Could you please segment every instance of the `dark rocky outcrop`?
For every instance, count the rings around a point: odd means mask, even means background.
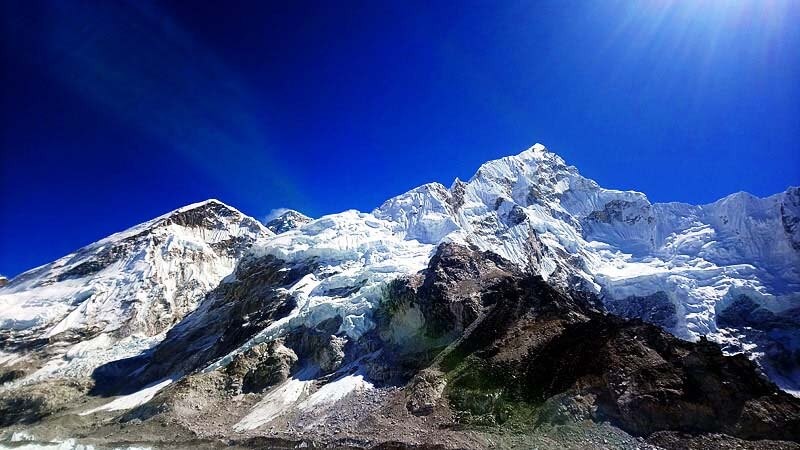
[[[162,223],[166,225],[173,223],[181,226],[212,229],[219,229],[227,225],[223,219],[229,219],[241,214],[221,202],[212,199],[202,203],[192,208],[177,211],[165,218]],[[243,215],[240,224],[243,227],[247,227],[256,232],[259,228],[259,223],[254,219]]]
[[[463,423],[494,425],[529,417],[531,426],[554,417],[546,409],[555,399],[585,418],[612,423],[634,435],[647,436],[657,432],[720,433],[744,439],[765,439],[800,440],[800,401],[779,390],[744,356],[724,356],[718,346],[705,340],[695,343],[682,341],[659,328],[637,319],[627,320],[595,309],[593,300],[580,293],[558,291],[538,276],[521,273],[498,257],[453,245],[442,245],[425,272],[394,286],[395,300],[406,307],[394,309],[381,324],[384,331],[392,327],[391,317],[411,307],[417,308],[424,331],[431,336],[447,336],[442,353],[425,363],[430,365],[408,384],[408,410],[415,414],[427,414],[444,401]]]
[[[312,329],[304,326],[299,327],[288,334],[285,339],[286,345],[294,351],[300,359],[312,364],[319,369],[321,375],[329,374],[340,368],[345,359],[345,347],[348,341],[345,337],[335,335],[341,326],[341,317],[336,317],[324,321]]]
[[[570,390],[584,395],[589,394],[596,396],[597,412],[594,419],[611,421],[627,431],[637,435],[648,435],[656,431],[673,430],[692,432],[720,432],[744,438],[800,440],[800,403],[760,375],[755,366],[743,356],[725,357],[717,345],[704,340],[697,343],[681,341],[648,324],[605,316],[567,326],[564,332],[528,355],[522,366],[528,400],[545,399],[555,394]]]
[[[789,309],[778,314],[760,305],[746,295],[740,295],[730,304],[726,307],[718,311],[716,319],[718,326],[722,327],[739,328],[750,327],[760,329],[766,331],[776,329],[796,329],[800,328],[800,308]]]
[[[410,309],[417,309],[424,317],[424,328],[419,332],[432,340],[450,341],[461,335],[465,330],[493,300],[491,294],[501,280],[518,273],[518,269],[509,262],[492,253],[486,252],[482,253],[452,244],[443,244],[432,258],[428,268],[419,274],[397,281],[389,286],[386,303],[382,305],[387,314],[378,315],[378,328],[387,331],[392,331],[393,324],[391,320],[396,319],[400,312],[406,312]],[[388,340],[392,340],[392,335],[385,335]]]
[[[293,366],[298,360],[297,355],[290,349],[284,346],[282,340],[275,340],[256,345],[236,356],[230,364],[223,369],[229,381],[229,389],[234,393],[241,393],[262,392],[286,380],[289,376]]]
[[[94,255],[87,261],[83,262],[60,274],[56,280],[60,281],[77,278],[82,278],[98,272],[102,270],[126,256],[134,246],[138,239],[145,239],[140,235],[136,235],[106,248]]]

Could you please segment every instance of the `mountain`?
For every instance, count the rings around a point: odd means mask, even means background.
[[[0,290],[0,344],[5,358],[17,360],[17,367],[24,366],[26,372],[34,371],[27,380],[65,376],[88,376],[97,366],[110,361],[135,355],[159,342],[167,330],[195,308],[199,300],[231,272],[236,262],[255,240],[273,234],[255,220],[215,199],[182,208],[89,245],[52,263],[30,270],[14,278]],[[19,353],[25,354],[24,361],[19,361]]]
[[[311,221],[311,218],[293,210],[288,210],[273,219],[266,222],[265,226],[275,234],[279,234],[299,227]]]
[[[677,336],[694,341],[704,336],[725,346],[731,352],[750,351],[781,385],[797,391],[800,363],[796,351],[799,343],[795,331],[800,313],[800,248],[797,231],[800,214],[800,188],[793,188],[763,200],[741,192],[707,205],[695,206],[677,203],[651,204],[643,193],[604,189],[539,144],[520,154],[484,164],[468,182],[456,181],[449,190],[438,184],[425,185],[388,201],[373,212],[374,216],[394,222],[397,234],[431,244],[446,241],[460,242],[493,252],[561,287],[577,286],[599,295],[609,310],[625,317],[636,317],[660,325]],[[720,327],[717,318],[733,304],[749,304],[749,315],[768,315],[780,330],[750,323],[749,319],[726,319]]]
[[[0,377],[11,381],[0,392],[0,425],[48,440],[66,440],[78,428],[82,436],[119,436],[107,419],[120,422],[141,441],[175,445],[197,439],[248,446],[340,445],[353,447],[482,448],[495,445],[545,448],[739,446],[758,440],[758,448],[791,448],[800,438],[800,401],[777,387],[795,393],[800,386],[800,188],[761,199],[741,192],[707,205],[650,203],[644,193],[604,189],[539,144],[519,154],[483,164],[469,181],[455,180],[449,188],[432,182],[390,199],[369,213],[352,210],[312,220],[292,210],[264,225],[216,201],[190,206],[108,238],[53,263],[20,275],[0,290]]]

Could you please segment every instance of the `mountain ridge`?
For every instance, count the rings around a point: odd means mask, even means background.
[[[94,243],[53,263],[28,271],[0,290],[0,306],[22,301],[41,286],[75,284],[71,300],[82,319],[42,333],[42,323],[15,325],[7,310],[0,309],[0,369],[14,374],[0,392],[12,396],[27,385],[92,376],[94,388],[79,395],[127,394],[112,402],[81,411],[87,418],[110,413],[121,403],[134,412],[194,382],[224,383],[214,388],[259,401],[238,421],[224,426],[254,436],[266,424],[361,395],[386,394],[380,384],[408,376],[406,360],[384,360],[393,345],[417,345],[442,355],[469,340],[475,326],[492,313],[493,304],[477,304],[472,297],[492,297],[494,278],[501,272],[515,280],[534,275],[560,295],[584,301],[562,301],[564,317],[596,317],[582,307],[655,325],[680,338],[703,345],[708,338],[730,354],[748,355],[761,369],[735,364],[739,371],[762,370],[783,389],[796,393],[800,382],[800,363],[794,356],[800,347],[800,217],[800,189],[792,188],[765,198],[736,193],[709,204],[651,203],[641,192],[605,189],[539,143],[520,153],[484,163],[467,182],[456,178],[449,188],[439,183],[424,184],[389,199],[370,212],[352,210],[311,219],[292,210],[277,218],[274,230],[215,199],[189,205]],[[144,324],[109,325],[86,307],[93,297],[83,298],[84,286],[104,282],[101,275],[118,259],[97,257],[106,245],[138,237],[146,239],[121,255],[175,255],[177,263],[158,262],[169,269],[153,286],[169,286],[176,273],[188,273],[186,302],[177,315],[164,308],[145,306],[150,318]],[[450,246],[474,251],[473,264],[494,268],[485,273],[459,267],[457,283],[433,297],[413,287],[427,270],[455,270],[434,262]],[[708,426],[703,433],[719,428],[738,436],[769,436],[742,431],[734,410],[728,422]],[[426,393],[409,411],[459,400]],[[120,341],[144,333],[146,338],[124,350],[97,356],[100,349],[119,347]],[[598,330],[628,329],[631,324],[598,317]],[[543,340],[557,337],[567,329],[541,323]],[[401,279],[413,286],[394,303],[392,289]],[[135,259],[112,272],[122,281],[138,264]],[[519,319],[513,309],[521,294],[504,299],[511,323]],[[668,338],[656,337],[650,343],[609,341],[609,346],[654,345]],[[401,388],[441,383],[440,375]],[[625,400],[616,405],[597,400],[603,408],[631,407]],[[131,290],[157,299],[161,294],[138,288]],[[112,316],[131,313],[127,309],[111,309]],[[701,350],[702,357],[717,362],[717,356]],[[667,414],[664,427],[670,429],[675,417]],[[682,363],[671,353],[678,374]],[[569,368],[553,367],[555,377]],[[420,326],[434,334],[418,335]],[[743,376],[751,385],[759,377]],[[609,370],[600,360],[597,370]],[[64,330],[81,330],[64,337]]]

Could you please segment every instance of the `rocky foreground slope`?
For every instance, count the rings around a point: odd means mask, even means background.
[[[539,144],[521,154],[485,163],[470,181],[456,180],[449,189],[433,182],[391,199],[371,213],[349,211],[312,220],[292,211],[265,226],[216,201],[193,205],[102,241],[14,279],[0,290],[0,378],[0,423],[7,439],[78,442],[103,447],[138,445],[158,447],[208,446],[283,447],[318,445],[359,448],[531,448],[687,448],[800,448],[800,401],[791,395],[800,377],[800,190],[793,188],[764,200],[740,193],[708,205],[650,204],[642,193],[604,189]]]

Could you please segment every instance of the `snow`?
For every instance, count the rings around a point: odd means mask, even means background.
[[[34,436],[24,431],[20,431],[18,432],[14,432],[10,438],[10,442],[14,442],[31,441],[35,440]]]
[[[56,285],[48,285],[40,286],[17,293],[10,293],[8,288],[0,291],[0,310],[2,314],[0,318],[0,328],[5,329],[19,330],[38,327],[53,321],[58,317],[66,316],[71,309],[71,300],[79,301],[91,296],[91,292],[84,288],[84,284],[79,280],[68,280]]]
[[[297,409],[301,410],[307,410],[332,405],[345,397],[355,391],[369,390],[373,388],[373,384],[366,380],[363,373],[354,373],[356,374],[347,375],[324,385],[319,389],[297,405]]]
[[[303,411],[324,409],[334,405],[352,392],[372,389],[373,385],[365,379],[364,374],[360,371],[350,374],[344,374],[335,380],[323,385],[314,392],[316,368],[309,367],[271,390],[234,427],[234,431],[242,431],[253,430],[269,423],[287,412],[295,410]],[[348,368],[342,369],[343,373]]]
[[[234,426],[234,430],[239,431],[243,431],[255,429],[263,425],[268,423],[288,410],[290,406],[295,405],[302,397],[310,389],[314,382],[312,377],[315,372],[314,368],[309,368],[288,379],[281,384],[274,388],[268,393],[253,407],[251,411],[236,424]]]
[[[148,296],[139,296],[143,291],[167,289],[162,295],[169,301],[176,288],[170,280],[178,279],[178,272],[188,268],[190,272],[189,278],[201,285],[198,291],[211,289],[225,276],[231,272],[235,264],[235,259],[217,255],[209,245],[242,235],[272,234],[253,221],[245,222],[246,217],[234,210],[234,217],[226,222],[224,227],[211,230],[201,227],[185,227],[168,221],[175,213],[188,211],[215,201],[211,200],[182,208],[153,220],[116,234],[83,248],[52,263],[21,274],[0,290],[0,327],[14,329],[48,327],[46,336],[51,337],[65,331],[104,322],[107,332],[119,328],[132,311],[128,304],[134,303],[141,309],[149,309],[150,304],[141,304]],[[86,277],[70,276],[68,271],[83,264],[97,261],[116,246],[120,246],[124,254],[99,271]]]
[[[6,446],[0,443],[0,449],[31,450],[94,450],[95,446],[80,444],[74,439],[68,439],[62,442],[36,442],[26,443],[21,445],[17,444],[13,444],[12,446]]]
[[[144,404],[151,400],[158,392],[167,386],[172,383],[173,379],[165,379],[134,393],[120,397],[106,404],[81,413],[82,416],[93,414],[102,411],[118,411],[130,409]]]

